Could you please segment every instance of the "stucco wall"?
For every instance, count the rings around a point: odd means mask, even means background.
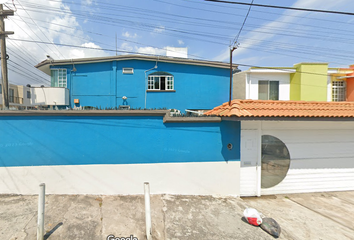
[[[248,83],[249,90],[247,91],[246,89],[246,99],[250,99],[257,100],[258,98],[258,84],[259,80],[279,81],[279,100],[289,100],[290,92],[290,78],[289,73],[273,73],[263,72],[255,73],[257,72],[253,72],[248,74]]]
[[[221,68],[209,67],[193,65],[158,62],[156,69],[147,71],[155,66],[156,61],[130,60],[118,61],[84,64],[75,64],[76,72],[71,71],[72,66],[59,66],[67,68],[68,87],[70,90],[71,97],[70,101],[72,108],[74,99],[79,99],[81,106],[88,106],[106,108],[110,108],[125,104],[129,105],[133,108],[152,108],[171,108],[178,109],[182,111],[186,109],[210,109],[223,103],[228,101],[229,81],[229,70]],[[156,71],[162,71],[170,73],[174,76],[174,91],[146,92],[147,86],[147,76]],[[134,68],[134,74],[123,74],[122,68]],[[126,102],[123,102],[122,96],[127,96]]]
[[[317,101],[327,101],[327,84],[328,76],[327,78],[328,68],[328,63],[301,63],[294,66],[297,72],[291,75],[291,100]]]
[[[31,91],[31,96],[30,103],[34,106],[46,105],[55,106],[65,106],[69,105],[69,93],[68,89],[59,87],[34,87],[30,89]]]
[[[263,188],[260,190],[262,195],[271,194],[298,193],[308,192],[339,191],[354,190],[354,154],[352,150],[354,147],[353,137],[354,133],[354,123],[350,121],[249,121],[242,121],[241,132],[253,130],[256,132],[255,137],[255,141],[261,145],[261,135],[270,135],[275,137],[282,141],[288,149],[290,156],[290,166],[286,176],[278,185],[268,188]],[[249,180],[246,184],[251,185],[256,186],[257,177]],[[241,159],[241,177],[242,175],[242,161],[250,161],[249,157],[248,159]],[[260,156],[262,148],[258,147],[258,155],[255,156]],[[247,139],[242,138],[243,144],[247,143]],[[245,166],[246,170],[250,170],[250,166]],[[254,166],[254,173],[257,173],[257,168]],[[263,165],[260,161],[259,165]],[[259,176],[262,175],[258,172]]]
[[[163,123],[162,117],[146,116],[39,116],[1,116],[0,121],[0,147],[1,151],[0,160],[0,173],[2,177],[0,187],[0,193],[10,193],[35,194],[39,183],[43,182],[47,183],[48,193],[133,194],[141,193],[143,181],[151,181],[153,193],[200,194],[238,195],[240,128],[240,123],[224,122]],[[226,148],[230,142],[233,146],[232,151]]]
[[[246,94],[247,84],[246,86],[247,78],[247,72],[238,72],[233,75],[233,79],[232,94],[232,99],[246,99]]]

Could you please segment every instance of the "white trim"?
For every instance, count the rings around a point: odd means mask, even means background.
[[[256,170],[257,174],[257,195],[258,197],[261,196],[261,177],[262,155],[262,121],[258,122],[257,137],[258,137],[257,141],[258,139],[257,160]]]
[[[123,68],[122,71],[123,74],[134,74],[134,68]]]
[[[297,71],[294,69],[250,69],[249,72],[254,73],[285,73],[287,74],[294,73]]]

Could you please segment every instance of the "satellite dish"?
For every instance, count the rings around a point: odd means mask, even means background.
[[[9,0],[0,0],[0,4],[3,4],[7,2]]]

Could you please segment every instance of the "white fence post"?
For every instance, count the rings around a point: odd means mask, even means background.
[[[45,183],[41,183],[39,186],[40,188],[38,202],[38,213],[37,232],[37,240],[43,240],[44,238],[44,220],[45,202]]]
[[[144,184],[145,205],[145,214],[146,226],[146,230],[147,240],[152,240],[152,235],[151,218],[150,201],[150,193],[149,184],[150,183],[146,182]]]

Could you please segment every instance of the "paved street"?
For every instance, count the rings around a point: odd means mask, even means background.
[[[354,224],[351,219],[354,214],[354,192],[334,192],[330,193],[300,194],[243,198],[200,196],[154,195],[151,199],[153,232],[153,239],[274,239],[260,228],[249,225],[242,220],[243,211],[246,206],[253,207],[266,216],[274,218],[282,228],[280,239],[354,239]],[[81,195],[47,195],[45,209],[45,239],[105,239],[111,234],[117,237],[135,237],[139,239],[146,239],[145,230],[144,199],[142,195],[136,196],[103,196]],[[37,203],[37,196],[0,195],[0,239],[36,239]]]

